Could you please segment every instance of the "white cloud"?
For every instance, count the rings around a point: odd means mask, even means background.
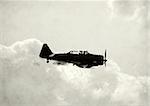
[[[141,98],[141,93],[145,93],[146,94],[143,90],[148,89],[145,87],[144,89],[143,86],[139,80],[135,77],[127,75],[120,73],[119,73],[120,75],[118,77],[118,85],[114,92],[112,96],[113,101],[116,101],[125,105],[130,106],[144,105],[143,102],[145,98]],[[145,103],[147,102],[149,101],[145,101]]]
[[[0,105],[4,105],[11,106],[9,105],[22,106],[47,106],[51,105],[55,106],[58,105],[81,106],[85,105],[90,106],[97,106],[101,105],[106,106],[110,105],[119,106],[123,105],[127,106],[134,105],[138,106],[142,104],[142,106],[148,106],[148,94],[147,96],[149,90],[148,83],[150,80],[148,77],[137,77],[123,73],[120,69],[117,64],[112,61],[108,61],[107,67],[102,66],[98,67],[94,67],[90,69],[84,69],[76,67],[71,64],[63,65],[58,66],[51,63],[47,64],[43,59],[39,58],[39,54],[42,44],[39,40],[33,39],[22,41],[16,43],[9,47],[1,45],[0,48],[0,95],[1,93],[0,100]]]
[[[112,17],[120,17],[124,19],[130,20],[134,20],[135,22],[135,20],[140,23],[146,20],[147,18],[147,13],[148,15],[147,11],[148,13],[147,8],[148,8],[147,5],[148,1],[147,3],[145,0],[108,0],[108,5],[112,14]]]

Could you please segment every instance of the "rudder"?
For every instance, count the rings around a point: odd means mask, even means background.
[[[47,44],[43,44],[41,51],[39,56],[42,58],[48,58],[49,56],[49,55],[53,54],[51,50],[49,48]]]

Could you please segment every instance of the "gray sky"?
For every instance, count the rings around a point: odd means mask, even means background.
[[[149,91],[150,85],[150,78],[148,75],[148,49],[150,45],[148,45],[148,30],[150,17],[148,15],[148,11],[149,2],[144,0],[109,0],[97,2],[17,2],[7,2],[3,0],[0,0],[0,95],[0,105],[11,106],[9,105],[18,106],[23,106],[27,105],[33,106],[42,105],[47,106],[51,105],[54,106],[58,105],[77,106],[75,105],[81,106],[85,105],[90,106],[96,106],[101,105],[106,106],[110,105],[117,106],[148,106],[150,103]],[[87,50],[92,53],[103,54],[106,48],[108,52],[108,56],[107,67],[103,66],[93,67],[89,69],[81,68],[71,64],[60,65],[52,64],[56,61],[52,61],[47,65],[45,60],[39,57],[39,53],[43,43],[48,43],[54,53],[65,52],[72,50]]]
[[[137,2],[133,1],[131,2],[128,0],[120,2],[114,2],[111,0],[107,1],[93,2],[0,2],[0,44],[6,45],[10,45],[17,41],[31,38],[35,38],[40,40],[40,41],[48,43],[53,52],[67,52],[71,50],[87,50],[92,53],[102,54],[106,48],[108,52],[108,57],[116,62],[122,69],[122,71],[132,74],[139,75],[143,75],[147,74],[147,60],[146,62],[147,54],[147,43],[146,39],[147,37],[146,33],[147,29],[147,7],[150,3],[146,3],[139,0]]]

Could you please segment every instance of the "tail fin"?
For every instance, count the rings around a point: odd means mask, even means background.
[[[49,48],[47,44],[43,44],[41,51],[39,56],[42,58],[48,58],[49,56],[49,55],[53,54],[51,50]]]

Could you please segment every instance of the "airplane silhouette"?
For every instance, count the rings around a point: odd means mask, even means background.
[[[91,67],[105,64],[106,67],[106,49],[105,52],[104,56],[102,55],[97,55],[89,53],[87,52],[89,51],[78,51],[80,52],[75,51],[71,51],[67,53],[63,53],[55,54],[50,50],[47,44],[43,44],[41,51],[39,56],[42,58],[43,58],[47,59],[47,63],[49,63],[49,60],[55,60],[57,61],[57,65],[58,64],[73,63],[72,64],[82,68],[91,68]]]

